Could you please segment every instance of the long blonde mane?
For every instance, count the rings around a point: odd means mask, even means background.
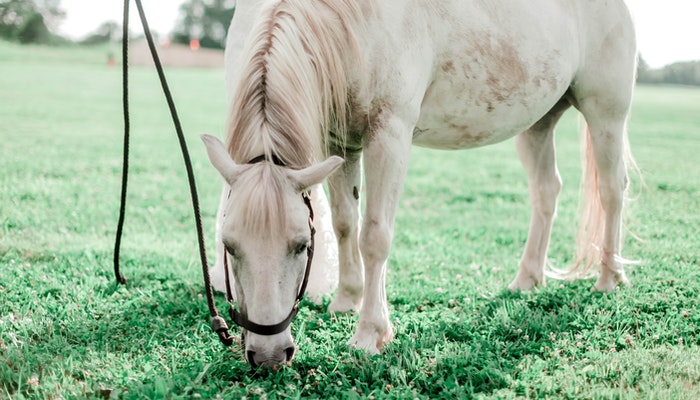
[[[342,142],[346,136],[346,123],[348,116],[349,72],[347,68],[351,59],[356,62],[361,58],[355,31],[362,26],[362,12],[356,0],[280,0],[270,2],[263,8],[256,24],[249,35],[248,43],[240,59],[242,63],[232,99],[227,130],[228,151],[237,163],[242,164],[263,154],[269,161],[276,156],[288,168],[301,169],[320,159],[327,152],[328,134],[331,129]],[[241,221],[249,228],[260,233],[269,234],[283,231],[285,218],[281,192],[286,178],[282,169],[266,162],[247,185],[240,184],[243,196],[241,204],[248,221]]]
[[[359,58],[359,52],[355,31],[362,21],[360,8],[355,0],[281,0],[271,2],[263,9],[256,25],[250,34],[248,44],[241,59],[243,63],[231,106],[227,132],[229,152],[237,163],[244,163],[257,156],[264,155],[269,158],[275,155],[287,166],[294,169],[306,167],[323,155],[326,146],[329,129],[342,139],[345,135],[348,107],[347,103],[349,78],[347,68],[348,60]]]

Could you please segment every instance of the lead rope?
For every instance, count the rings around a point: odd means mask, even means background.
[[[126,279],[121,275],[119,265],[119,260],[121,241],[125,216],[125,210],[127,190],[129,163],[130,121],[129,114],[128,69],[128,43],[129,0],[125,0],[123,14],[122,59],[122,80],[123,100],[124,132],[123,155],[123,163],[121,187],[120,209],[116,235],[113,260],[115,277],[118,284],[126,284]]]
[[[200,257],[207,301],[211,319],[211,325],[224,345],[229,346],[233,343],[233,338],[230,334],[225,320],[220,316],[214,302],[214,298],[209,275],[207,259],[195,179],[187,146],[176,109],[147,21],[142,5],[141,0],[135,0],[144,32],[175,127],[187,173],[197,233]],[[127,188],[129,148],[129,129],[128,76],[128,32],[129,0],[124,0],[123,30],[122,45],[123,97],[124,119],[124,161],[123,165],[120,212],[115,243],[114,258],[114,272],[118,284],[125,284],[127,280],[120,274],[119,261],[120,247],[124,221]]]

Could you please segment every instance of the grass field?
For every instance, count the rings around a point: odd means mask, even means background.
[[[643,86],[637,89],[629,136],[647,186],[632,182],[636,200],[629,207],[627,228],[642,240],[628,238],[623,256],[643,261],[628,272],[634,286],[606,294],[589,292],[594,280],[567,282],[548,281],[547,287],[523,295],[505,290],[515,273],[526,237],[529,215],[526,180],[510,141],[492,147],[462,152],[439,152],[415,148],[397,220],[397,230],[389,265],[387,292],[397,337],[380,356],[371,357],[345,347],[357,316],[332,317],[321,308],[305,301],[292,329],[300,349],[293,365],[275,373],[251,370],[238,348],[225,349],[209,329],[184,169],[171,122],[153,71],[134,67],[132,74],[133,137],[131,182],[123,250],[123,267],[129,286],[116,287],[110,269],[118,207],[122,125],[119,70],[106,67],[107,50],[24,48],[0,42],[0,399],[145,398],[511,398],[700,399],[700,210],[700,89]],[[193,157],[210,249],[220,182],[197,139],[200,132],[222,135],[225,111],[223,70],[167,70]],[[564,267],[571,261],[578,192],[579,168],[577,115],[572,112],[561,123],[557,134],[560,167],[565,184],[549,256],[555,266]]]

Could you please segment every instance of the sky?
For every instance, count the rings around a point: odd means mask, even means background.
[[[60,6],[66,13],[66,17],[58,27],[59,33],[74,39],[81,39],[97,29],[103,22],[111,20],[121,24],[123,13],[123,0],[61,0]],[[163,34],[170,33],[177,19],[179,7],[185,0],[141,0],[151,30]],[[132,32],[141,32],[141,26],[135,2],[130,0],[130,26]]]
[[[697,20],[700,16],[700,0],[626,0],[635,19],[638,39],[638,46],[645,61],[653,68],[658,68],[676,61],[700,60],[700,24]],[[62,0],[61,6],[66,12],[66,18],[59,27],[59,32],[74,39],[80,39],[96,29],[101,23],[110,20],[121,22],[123,7],[123,0]],[[143,0],[143,5],[151,30],[164,34],[171,32],[177,18],[179,7],[185,0]],[[130,6],[132,13],[130,24],[132,31],[140,32],[140,23],[137,16],[135,3],[132,1]]]

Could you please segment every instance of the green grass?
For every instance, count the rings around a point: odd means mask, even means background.
[[[670,398],[700,398],[700,171],[696,165],[700,146],[700,89],[641,86],[637,91],[629,135],[646,184],[629,208],[628,229],[644,240],[628,239],[624,256],[643,261],[628,272],[634,286],[608,294],[590,293],[593,280],[570,282],[548,281],[548,287],[517,295],[504,289],[515,274],[526,236],[529,214],[525,175],[516,158],[512,141],[473,151],[439,152],[415,148],[398,218],[386,287],[397,337],[380,356],[370,357],[346,347],[357,316],[332,316],[306,301],[292,327],[300,350],[292,366],[274,373],[252,370],[243,360],[240,348],[225,349],[210,330],[198,263],[198,256],[184,169],[171,122],[154,73],[145,67],[132,69],[133,142],[132,173],[123,251],[123,271],[130,281],[127,287],[116,287],[110,267],[118,207],[122,125],[119,70],[106,67],[106,50],[24,48],[0,42],[0,382],[0,399],[145,398],[368,398]],[[220,181],[206,159],[198,133],[222,134],[225,111],[223,70],[167,70],[192,154],[210,246]],[[558,129],[559,163],[565,183],[549,255],[560,268],[571,262],[579,176],[577,116],[570,112]],[[223,297],[216,297],[221,309],[226,309]]]

